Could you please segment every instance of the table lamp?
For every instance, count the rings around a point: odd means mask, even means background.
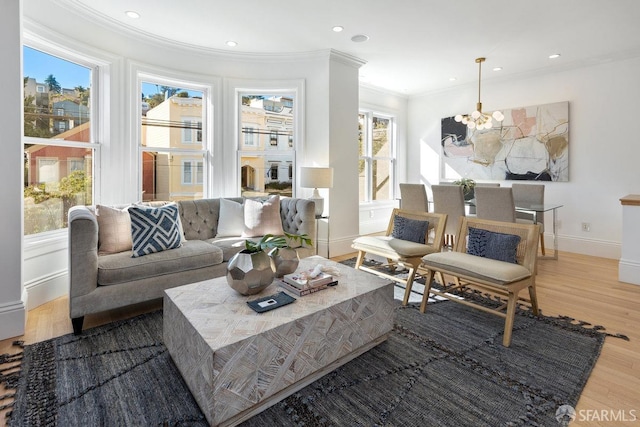
[[[309,199],[315,201],[315,213],[316,217],[321,217],[324,210],[324,200],[320,195],[317,188],[332,188],[333,184],[333,168],[329,167],[300,167],[300,186],[303,188],[314,188],[313,194]]]

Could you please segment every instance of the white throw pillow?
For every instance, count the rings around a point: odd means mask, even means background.
[[[241,236],[244,231],[245,226],[244,221],[244,213],[243,204],[228,199],[220,198],[220,206],[216,238],[217,237],[234,237]]]
[[[132,250],[131,221],[127,206],[123,210],[101,205],[96,205],[96,215],[99,231],[99,243],[98,250],[99,254],[111,254]]]
[[[246,199],[244,203],[244,231],[241,237],[254,237],[263,236],[267,234],[280,235],[284,234],[280,212],[280,199],[278,195],[272,195],[268,200],[263,202],[253,199]]]

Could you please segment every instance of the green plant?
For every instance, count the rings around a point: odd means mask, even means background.
[[[306,244],[306,245],[311,247],[313,246],[313,242],[311,238],[306,234],[294,234],[285,232],[285,236],[289,239],[293,241],[299,241],[301,245]]]
[[[258,242],[250,240],[245,240],[245,248],[244,252],[249,253],[256,253],[261,251],[265,251],[269,249],[278,248],[282,248],[287,246],[287,242],[284,236],[275,236],[271,234],[265,234]]]
[[[453,184],[461,186],[463,188],[463,192],[465,196],[471,194],[474,190],[476,184],[474,180],[469,178],[462,178],[462,179],[454,181]]]

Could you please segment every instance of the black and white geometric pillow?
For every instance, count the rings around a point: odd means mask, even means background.
[[[175,204],[170,204],[160,207],[132,206],[128,208],[131,218],[131,224],[133,248],[133,253],[132,257],[138,257],[165,250],[177,248],[181,246],[181,238],[178,206]]]

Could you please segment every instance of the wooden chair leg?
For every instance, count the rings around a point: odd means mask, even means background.
[[[430,292],[431,284],[432,281],[434,277],[434,271],[430,269],[429,268],[426,278],[425,286],[422,300],[420,308],[421,313],[425,313],[427,305]]]
[[[405,284],[405,292],[403,300],[403,306],[406,306],[408,303],[415,275],[416,269],[413,265],[412,267],[407,267],[409,268],[409,272],[406,283]]]
[[[357,257],[355,267],[355,269],[359,269],[362,264],[363,264],[365,252],[363,251],[359,251]]]
[[[509,347],[511,343],[512,331],[514,322],[517,300],[517,294],[509,291],[508,297],[507,308],[504,331],[503,342],[503,347]]]
[[[536,290],[535,288],[535,284],[528,287],[530,300],[531,308],[532,312],[534,315],[538,315],[539,313]]]
[[[542,233],[540,233],[540,244],[541,252],[543,256],[547,254],[545,254],[544,237],[544,234]]]

